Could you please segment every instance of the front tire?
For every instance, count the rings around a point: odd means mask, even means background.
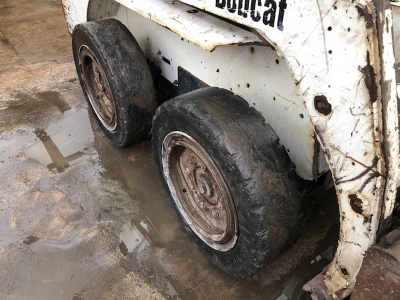
[[[148,137],[151,127],[151,121],[156,109],[155,93],[150,71],[143,53],[138,44],[127,28],[122,23],[115,19],[104,19],[102,20],[79,24],[74,28],[72,39],[74,59],[79,80],[90,108],[104,136],[113,144],[117,146],[123,146]]]
[[[225,271],[238,277],[248,276],[276,258],[293,244],[297,237],[301,224],[301,204],[298,191],[297,179],[288,156],[271,127],[265,123],[263,117],[239,97],[226,90],[215,88],[205,88],[175,98],[160,106],[153,121],[152,137],[154,154],[158,171],[173,207],[185,228],[197,246],[213,262]]]

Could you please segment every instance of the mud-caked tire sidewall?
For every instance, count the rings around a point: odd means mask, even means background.
[[[274,260],[294,243],[301,227],[302,208],[299,197],[297,177],[284,147],[279,144],[279,140],[275,133],[258,112],[248,106],[244,100],[225,90],[210,88],[203,91],[197,91],[163,104],[156,113],[153,126],[153,149],[158,170],[175,211],[197,247],[214,263],[225,271],[237,277],[243,277],[253,274],[260,268]],[[161,148],[164,137],[175,130],[185,132],[199,142],[212,158],[222,174],[231,194],[237,214],[238,222],[238,239],[234,247],[228,251],[219,251],[210,247],[199,238],[181,215],[165,182],[162,167]]]
[[[74,59],[79,80],[90,108],[104,136],[113,144],[117,146],[123,146],[147,138],[151,129],[151,121],[156,109],[155,93],[150,71],[143,53],[135,39],[126,27],[116,19],[106,19],[97,21],[79,24],[74,29],[72,36],[72,46]],[[117,126],[115,130],[109,130],[102,123],[91,105],[80,68],[79,60],[79,52],[82,45],[88,47],[96,57],[106,76],[115,102],[117,118]]]

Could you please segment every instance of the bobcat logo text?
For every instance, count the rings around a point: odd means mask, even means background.
[[[277,27],[279,30],[283,31],[284,27],[283,24],[285,11],[287,7],[286,0],[275,1],[273,0],[216,0],[216,8],[227,9],[229,13],[236,14],[241,17],[246,18],[250,17],[254,22],[263,22],[263,24],[273,27]]]

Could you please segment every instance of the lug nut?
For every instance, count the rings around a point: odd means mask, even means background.
[[[219,217],[219,212],[217,210],[213,210],[212,213],[213,216],[217,218]]]

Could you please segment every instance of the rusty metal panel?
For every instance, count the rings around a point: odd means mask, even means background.
[[[383,148],[386,166],[386,183],[380,218],[380,222],[377,235],[378,239],[389,229],[391,217],[394,207],[399,177],[399,146],[398,113],[396,85],[395,58],[393,40],[393,17],[391,7],[388,1],[374,1],[377,6],[377,24],[379,48],[379,55],[382,75],[380,85],[382,96],[382,115],[383,139],[381,147]]]

